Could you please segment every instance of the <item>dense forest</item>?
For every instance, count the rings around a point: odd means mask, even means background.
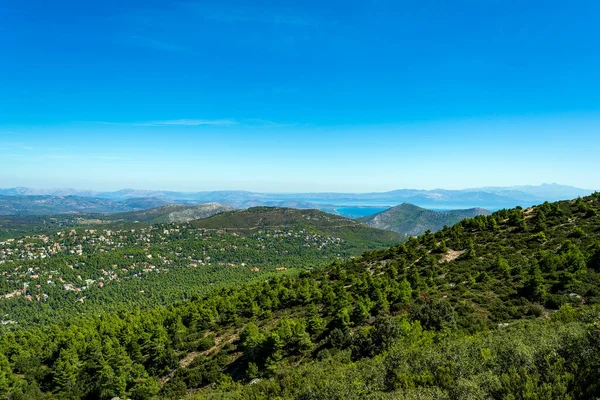
[[[196,399],[367,399],[587,399],[600,397],[600,285],[600,193],[592,196],[522,209],[505,210],[467,220],[435,233],[428,232],[405,243],[295,274],[272,275],[260,281],[224,287],[167,307],[87,313],[53,324],[12,327],[0,336],[0,397],[15,399],[177,399],[189,396]],[[159,248],[177,250],[176,242],[167,241]]]
[[[50,323],[83,313],[154,307],[205,295],[216,288],[322,267],[334,261],[356,256],[368,249],[386,247],[403,238],[395,233],[370,228],[361,223],[313,210],[262,208],[248,211],[225,213],[228,229],[208,229],[200,226],[202,219],[191,223],[135,224],[124,228],[121,224],[105,225],[101,228],[71,228],[46,234],[33,234],[0,242],[0,321],[0,331],[30,324]],[[258,220],[247,218],[249,214]]]

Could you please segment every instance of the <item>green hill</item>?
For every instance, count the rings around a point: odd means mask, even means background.
[[[246,230],[287,228],[308,229],[313,232],[317,232],[328,235],[332,235],[368,247],[385,243],[389,244],[404,241],[404,237],[395,233],[369,227],[361,222],[312,209],[300,209],[273,207],[254,207],[245,210],[226,212],[193,222],[193,225],[201,228],[210,229]]]
[[[216,288],[282,274],[293,274],[303,270],[323,267],[334,261],[359,255],[366,250],[384,247],[400,241],[401,237],[394,233],[370,228],[361,223],[316,211],[273,208],[258,208],[245,211],[223,211],[231,208],[213,203],[196,207],[176,205],[138,212],[120,214],[79,216],[74,222],[53,216],[48,217],[18,216],[29,230],[26,236],[0,239],[0,271],[6,279],[0,281],[0,315],[20,325],[54,322],[81,313],[123,309],[133,305],[147,307],[165,305],[194,296],[205,295]],[[220,211],[213,217],[185,222],[190,219]],[[80,224],[69,227],[68,222]]]
[[[475,217],[479,215],[489,215],[490,212],[481,208],[476,208],[461,210],[453,210],[440,212],[426,209],[407,203],[402,204],[379,213],[366,217],[360,218],[359,220],[374,228],[389,230],[408,236],[418,236],[428,231],[435,232],[439,231],[445,226],[449,227],[457,223],[462,220]]]
[[[479,216],[385,249],[370,251],[362,256],[296,275],[273,275],[256,282],[226,287],[167,308],[86,314],[56,325],[30,329],[8,326],[0,341],[0,389],[6,397],[33,399],[64,398],[88,398],[177,399],[189,396],[194,399],[567,399],[599,399],[600,333],[600,193],[585,198],[542,205],[527,209],[500,210],[489,216]],[[267,219],[254,218],[255,223],[231,224],[239,230],[220,234],[242,235],[240,228],[252,229]],[[182,252],[181,242],[159,238],[159,246]],[[259,244],[268,237],[266,230],[255,239]],[[214,254],[220,253],[218,235]],[[244,249],[243,240],[234,245]],[[280,249],[271,249],[270,257]]]

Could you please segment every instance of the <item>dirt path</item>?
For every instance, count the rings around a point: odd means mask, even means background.
[[[465,253],[465,250],[457,251],[451,249],[447,249],[449,250],[441,257],[440,263],[453,261]]]

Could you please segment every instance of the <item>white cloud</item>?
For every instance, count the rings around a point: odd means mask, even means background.
[[[246,119],[235,120],[231,119],[183,119],[161,120],[129,122],[92,121],[91,123],[97,123],[105,125],[126,126],[149,127],[191,127],[208,126],[219,127],[240,126],[274,128],[297,126],[297,123],[281,123],[269,120],[257,118],[250,118]]]
[[[41,158],[62,159],[73,159],[104,160],[126,160],[126,158],[117,156],[107,156],[83,155],[61,154],[47,154]]]
[[[293,126],[297,125],[295,124],[288,124],[280,123],[273,121],[261,119],[255,119],[249,119],[243,120],[243,124],[247,125],[256,126],[266,127],[277,128]]]
[[[175,120],[150,121],[146,122],[135,123],[132,125],[139,126],[226,126],[237,125],[238,123],[237,121],[224,119],[214,120],[192,119],[179,119]]]

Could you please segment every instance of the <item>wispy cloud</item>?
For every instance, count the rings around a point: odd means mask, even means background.
[[[84,155],[62,154],[48,154],[43,157],[54,159],[76,159],[99,160],[126,160],[126,158],[117,156],[90,155]]]
[[[270,120],[258,118],[248,118],[246,119],[237,120],[231,119],[183,119],[159,120],[132,122],[119,122],[101,121],[95,122],[105,125],[129,126],[144,127],[199,127],[203,126],[222,127],[230,127],[234,126],[243,127],[269,127],[273,128],[294,126],[299,124],[282,123]]]
[[[167,120],[151,121],[134,123],[131,125],[140,126],[229,126],[236,125],[239,123],[237,121],[226,119],[211,120],[197,119],[177,119],[175,120]]]
[[[61,151],[66,149],[59,147],[35,147],[31,145],[24,143],[2,143],[0,149],[1,150],[7,150],[19,152],[25,151],[29,154],[32,152],[37,153],[41,153],[51,151]]]
[[[54,153],[33,154],[27,153],[0,153],[0,157],[4,156],[11,157],[26,158],[30,160],[34,159],[39,160],[49,160],[47,159],[56,160],[66,159],[87,160],[127,160],[127,158],[118,156],[98,155],[76,154]]]
[[[243,125],[255,126],[268,127],[275,128],[288,127],[298,125],[296,124],[291,124],[281,123],[273,121],[262,119],[258,119],[254,118],[256,119],[249,119],[243,120]]]

